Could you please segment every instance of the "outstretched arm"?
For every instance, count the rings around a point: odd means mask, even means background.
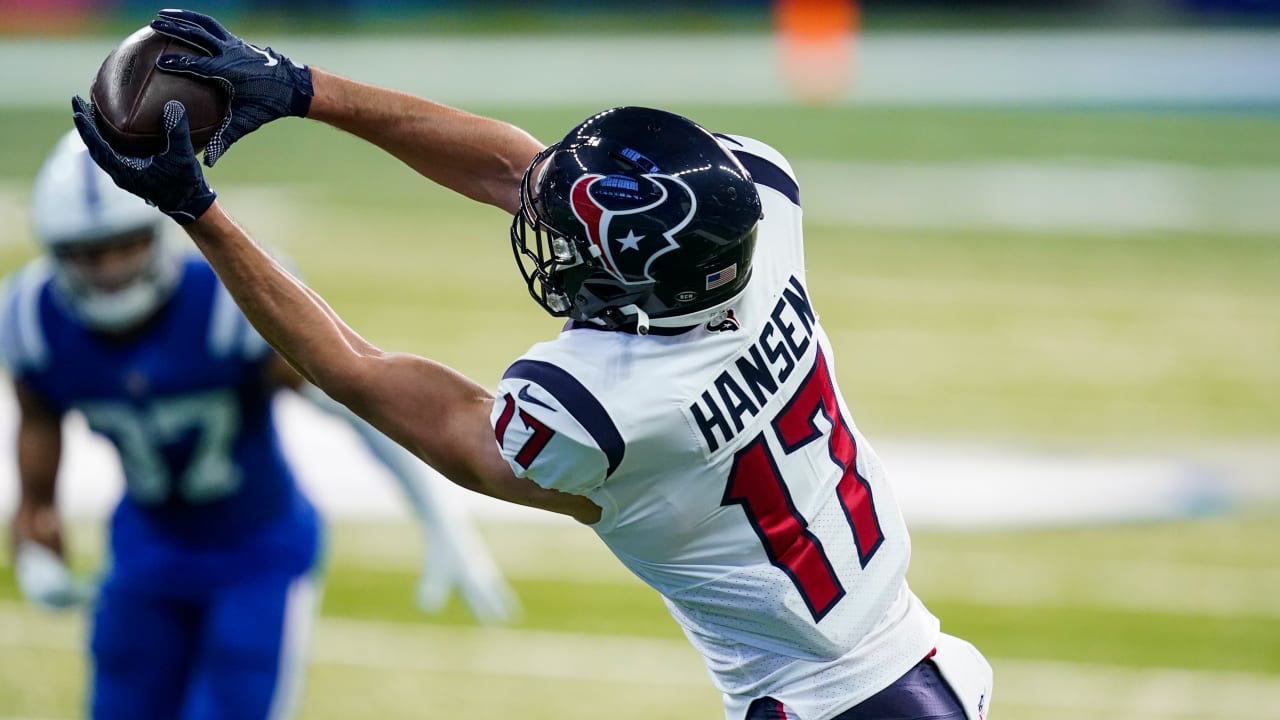
[[[354,81],[313,68],[312,75],[315,94],[307,117],[326,123],[355,135],[383,149],[426,177],[456,192],[514,214],[519,209],[519,184],[527,167],[543,146],[528,133],[513,125],[495,119],[479,116],[408,94]]]
[[[600,518],[600,508],[585,497],[545,489],[530,480],[517,478],[499,451],[489,420],[495,399],[486,389],[445,365],[423,357],[380,351],[344,323],[327,303],[254,242],[216,203],[216,194],[207,186],[192,146],[185,108],[174,100],[166,104],[164,117],[168,143],[164,152],[147,158],[123,157],[109,147],[96,128],[92,106],[79,97],[73,98],[73,121],[92,158],[120,187],[150,201],[185,227],[250,322],[270,345],[308,380],[459,485],[504,500],[569,515],[589,524]]]
[[[55,502],[57,473],[59,468],[62,443],[61,418],[41,397],[24,382],[14,381],[14,391],[19,411],[17,442],[17,456],[20,487],[20,496],[12,527],[17,548],[25,542],[35,542],[47,548],[58,556],[63,555],[61,525]]]
[[[65,563],[61,520],[56,507],[56,484],[62,445],[61,416],[24,382],[16,381],[14,386],[19,412],[17,451],[20,497],[12,526],[17,583],[24,596],[33,603],[48,608],[67,608],[86,602],[92,594],[91,588],[73,576]]]
[[[468,197],[514,213],[519,206],[519,183],[525,170],[542,147],[531,135],[508,123],[479,116],[400,92],[350,80],[296,63],[275,50],[250,45],[209,16],[188,10],[161,10],[151,25],[153,30],[199,47],[206,55],[163,55],[156,64],[162,71],[201,77],[222,84],[231,99],[231,113],[205,149],[205,163],[212,166],[234,142],[266,123],[288,116],[303,116],[327,123],[380,147],[427,178]]]
[[[437,362],[412,355],[384,352],[355,333],[319,296],[294,277],[259,246],[214,202],[198,219],[184,226],[256,329],[309,381],[461,486],[502,500],[565,514],[587,523],[598,521],[600,509],[587,498],[545,489],[530,481],[516,477],[499,452],[489,420],[494,396],[467,377]]]

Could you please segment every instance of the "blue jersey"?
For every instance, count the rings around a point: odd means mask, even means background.
[[[175,294],[144,327],[120,338],[89,331],[68,312],[52,282],[52,265],[39,259],[16,274],[5,292],[0,317],[0,343],[10,372],[61,413],[80,410],[92,430],[110,439],[120,454],[127,488],[113,515],[111,530],[114,578],[149,584],[206,586],[257,568],[301,571],[314,563],[319,529],[315,510],[299,490],[282,453],[273,418],[272,393],[264,373],[272,351],[249,324],[203,258],[186,258]]]

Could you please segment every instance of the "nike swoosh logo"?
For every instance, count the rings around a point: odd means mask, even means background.
[[[246,45],[250,50],[263,56],[267,61],[263,64],[267,67],[272,67],[277,65],[279,61],[276,57],[273,56],[267,51],[246,43]]]
[[[546,403],[532,396],[529,391],[530,385],[525,385],[518,391],[517,396],[519,400],[548,409],[555,413],[555,409]]]

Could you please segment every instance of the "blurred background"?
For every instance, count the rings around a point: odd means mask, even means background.
[[[911,584],[949,631],[975,642],[996,666],[996,720],[1280,718],[1280,117],[1280,0],[901,0],[470,2],[279,1],[195,3],[251,42],[273,46],[296,60],[512,121],[549,143],[590,112],[616,104],[653,104],[684,113],[717,131],[757,136],[786,153],[801,180],[812,296],[839,355],[838,378],[857,422],[889,466],[915,539]],[[332,522],[330,570],[301,717],[710,718],[722,712],[699,661],[653,594],[624,572],[586,529],[455,493],[456,510],[473,514],[525,605],[523,618],[510,628],[480,628],[457,603],[440,616],[418,614],[411,599],[423,542],[344,426],[286,401],[286,445]],[[288,119],[246,138],[207,176],[229,208],[263,241],[280,249],[352,325],[383,347],[429,354],[492,386],[510,360],[559,327],[528,300],[510,260],[506,217],[443,192],[377,151],[326,127]],[[103,56],[159,7],[137,2],[0,0],[0,275],[36,256],[27,209],[31,179],[54,141],[70,127],[67,98],[86,91]],[[77,717],[83,698],[82,617],[41,613],[21,604],[7,556],[0,560],[0,719]],[[74,418],[60,486],[76,568],[88,574],[100,559],[101,518],[120,489],[119,468],[109,450]],[[12,400],[6,386],[0,409],[0,518],[10,516],[15,495]]]

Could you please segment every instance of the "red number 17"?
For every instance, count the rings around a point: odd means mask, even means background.
[[[818,537],[809,530],[807,520],[798,512],[766,440],[763,432],[736,454],[721,505],[740,504],[761,540],[772,564],[790,577],[807,604],[816,622],[822,619],[846,593]],[[884,540],[868,482],[856,472],[857,447],[852,431],[842,416],[824,356],[820,350],[815,365],[793,398],[774,419],[773,427],[785,454],[792,454],[823,435],[815,420],[820,412],[831,424],[828,442],[830,458],[844,471],[836,489],[857,548],[860,565],[865,568]]]

